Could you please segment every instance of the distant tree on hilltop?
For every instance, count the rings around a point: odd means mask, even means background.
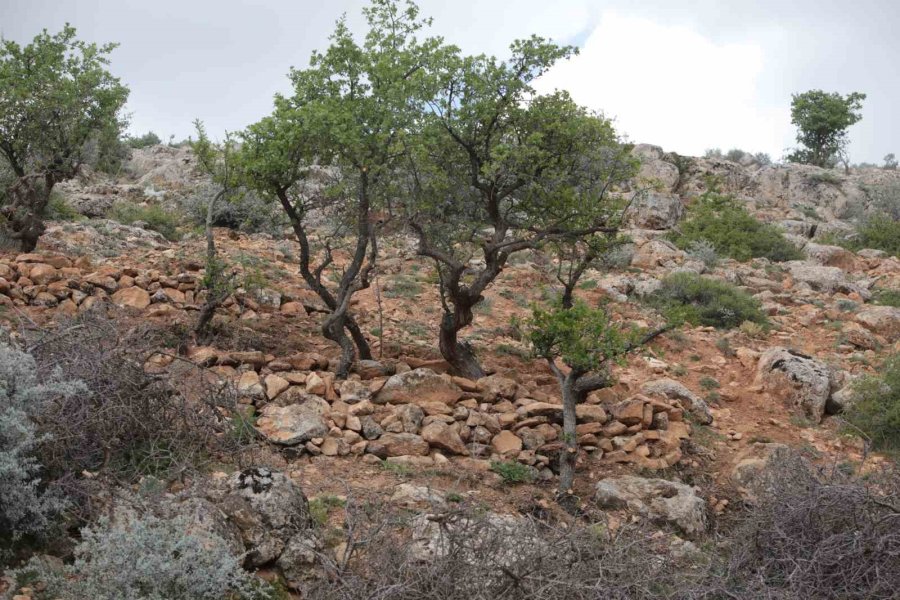
[[[846,163],[847,129],[862,119],[861,108],[867,94],[856,92],[843,96],[838,93],[829,93],[819,90],[812,90],[804,93],[793,95],[791,114],[793,124],[798,127],[797,141],[802,146],[786,157],[792,162],[804,163],[826,168],[834,167],[840,160]]]

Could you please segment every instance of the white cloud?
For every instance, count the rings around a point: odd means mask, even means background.
[[[749,151],[765,151],[778,159],[791,137],[787,99],[777,99],[776,103],[759,97],[757,82],[765,63],[761,47],[751,44],[719,44],[686,27],[661,25],[645,19],[629,17],[613,12],[604,12],[577,57],[554,67],[538,84],[539,90],[567,89],[578,102],[616,119],[618,130],[636,142],[654,143],[683,154],[698,155],[708,148],[740,147]]]

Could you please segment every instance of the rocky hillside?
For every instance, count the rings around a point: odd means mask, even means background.
[[[210,473],[215,485],[206,495],[252,566],[269,578],[282,577],[295,592],[314,576],[312,553],[340,557],[347,544],[330,534],[296,536],[277,526],[286,508],[309,497],[326,503],[324,525],[341,530],[346,499],[365,492],[424,516],[463,502],[480,506],[499,521],[548,512],[560,520],[570,519],[553,502],[556,457],[562,447],[560,394],[556,378],[542,362],[533,359],[512,318],[526,316],[529,304],[547,299],[555,288],[553,264],[539,252],[513,262],[492,286],[467,336],[493,375],[477,381],[451,376],[435,347],[440,305],[430,263],[415,255],[413,242],[398,231],[385,238],[379,282],[357,295],[353,311],[374,345],[377,360],[359,362],[345,382],[333,377],[337,348],[317,333],[323,308],[296,272],[297,244],[278,222],[272,234],[216,229],[216,240],[224,257],[256,282],[227,300],[210,343],[197,346],[187,334],[206,295],[202,285],[204,241],[190,221],[191,204],[205,187],[188,150],[157,146],[137,151],[119,178],[90,173],[60,187],[65,203],[84,218],[53,222],[34,254],[0,256],[0,301],[9,324],[48,327],[92,310],[106,311],[124,327],[146,326],[165,334],[144,365],[146,372],[170,378],[177,387],[184,362],[200,367],[209,379],[234,391],[238,406],[226,418],[253,423],[253,475],[224,456]],[[752,498],[751,483],[790,447],[817,464],[849,463],[862,470],[877,470],[888,461],[842,431],[839,415],[851,396],[848,384],[900,348],[900,308],[873,303],[877,290],[900,290],[900,259],[877,250],[852,251],[825,243],[831,235],[853,231],[854,219],[867,211],[871,186],[900,183],[900,172],[861,168],[848,174],[806,166],[741,164],[719,159],[681,157],[646,144],[633,148],[643,165],[630,191],[641,191],[629,211],[629,244],[614,267],[588,273],[578,294],[592,304],[606,302],[615,319],[645,327],[662,319],[645,301],[672,272],[698,273],[733,284],[759,300],[771,328],[685,326],[664,336],[616,370],[617,384],[594,394],[578,410],[579,470],[575,486],[582,511],[602,511],[610,528],[638,520],[662,528],[668,548],[701,539]],[[785,262],[720,260],[712,267],[675,246],[665,235],[684,219],[690,202],[712,186],[736,197],[758,219],[781,227],[807,258]],[[181,240],[172,241],[140,220],[125,225],[113,219],[122,205],[158,208],[181,219]],[[414,517],[410,528],[420,558],[443,553],[437,521]],[[241,511],[227,498],[243,497],[247,504]],[[276,493],[285,500],[278,508],[268,501]]]

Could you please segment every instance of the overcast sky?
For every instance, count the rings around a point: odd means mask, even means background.
[[[502,56],[513,39],[535,33],[581,47],[581,55],[555,68],[539,84],[540,89],[565,88],[581,103],[615,118],[618,129],[632,141],[653,143],[683,154],[701,154],[706,148],[740,148],[778,158],[795,142],[789,114],[790,93],[819,88],[829,91],[867,93],[862,122],[851,128],[851,161],[880,162],[886,153],[900,150],[900,0],[420,0],[423,14],[434,16],[434,31],[471,53],[486,52]],[[311,50],[325,47],[335,19],[347,11],[353,30],[362,31],[359,0],[0,0],[0,34],[24,43],[45,27],[55,32],[68,20],[85,40],[121,43],[112,57],[112,71],[130,86],[131,132],[154,131],[165,139],[172,133],[179,140],[190,134],[192,118],[203,118],[211,134],[240,129],[270,112],[273,93],[289,91],[286,75],[290,66],[306,66]]]

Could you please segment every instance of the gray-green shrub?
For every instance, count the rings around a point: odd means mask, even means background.
[[[65,506],[63,498],[57,492],[47,489],[48,482],[43,477],[43,466],[37,457],[43,438],[36,423],[46,405],[58,398],[74,396],[83,392],[83,385],[54,380],[38,383],[35,362],[31,356],[5,344],[0,344],[0,552],[26,536],[40,536],[50,530],[55,518]]]
[[[216,203],[213,213],[213,226],[227,228],[251,233],[260,232],[274,234],[281,233],[289,224],[280,205],[274,202],[267,202],[251,191],[232,194],[228,201],[222,200]],[[214,185],[206,185],[181,201],[181,206],[192,221],[199,225],[205,224],[208,202],[219,191]]]
[[[199,531],[193,520],[183,515],[165,520],[149,513],[128,518],[121,515],[115,522],[104,517],[94,526],[82,529],[81,541],[75,549],[75,562],[59,571],[44,561],[34,560],[13,574],[18,581],[41,582],[46,589],[36,598],[40,600],[199,600],[261,600],[271,597],[268,586],[241,568],[242,557],[233,555],[227,542],[217,534],[207,531]]]

